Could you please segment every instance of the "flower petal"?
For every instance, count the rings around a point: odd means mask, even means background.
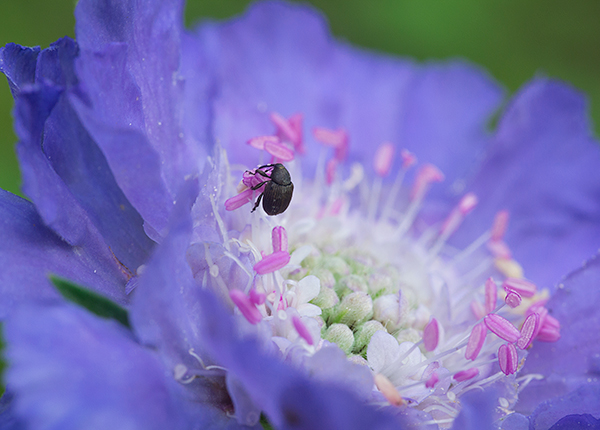
[[[275,2],[265,2],[254,4],[242,18],[224,25],[205,25],[198,30],[201,43],[195,55],[207,56],[207,63],[214,71],[219,90],[214,100],[215,123],[213,131],[226,148],[237,147],[230,154],[233,163],[258,164],[259,153],[248,146],[238,147],[249,136],[263,135],[273,131],[267,112],[278,112],[285,117],[300,111],[304,116],[304,128],[310,130],[319,127],[333,129],[346,128],[350,137],[349,161],[366,162],[367,168],[374,173],[372,161],[376,150],[373,143],[388,141],[418,152],[423,159],[437,164],[451,181],[463,179],[483,151],[486,142],[485,123],[501,99],[501,91],[484,73],[470,66],[457,63],[447,65],[418,67],[409,61],[389,58],[359,51],[331,40],[324,18],[308,7]],[[303,163],[311,171],[315,169],[318,153],[312,141]]]
[[[456,234],[463,240],[454,242],[462,246],[475,239],[480,233],[481,224],[491,225],[498,208],[508,209],[512,218],[505,237],[516,260],[524,266],[526,276],[542,287],[552,287],[566,273],[597,250],[600,233],[600,200],[594,197],[600,194],[600,146],[591,136],[585,101],[581,94],[562,83],[545,79],[536,79],[524,88],[516,97],[500,121],[493,144],[479,172],[474,178],[469,188],[481,197],[480,205],[471,215],[472,223],[466,223]]]
[[[148,429],[185,428],[201,415],[188,416],[189,410],[182,394],[182,390],[164,370],[160,361],[157,357],[134,342],[128,332],[115,322],[101,319],[73,306],[47,307],[22,307],[6,322],[7,356],[11,363],[7,373],[7,382],[15,396],[15,412],[24,420],[34,427],[42,424],[50,428],[72,429],[89,428],[143,428]]]
[[[135,113],[143,116],[143,124],[134,124],[147,138],[152,148],[159,154],[162,173],[168,190],[174,197],[184,177],[197,171],[200,156],[197,143],[189,141],[180,135],[181,112],[180,107],[184,83],[179,74],[182,28],[183,2],[178,0],[165,2],[153,0],[140,3],[133,0],[116,1],[108,0],[83,0],[78,3],[75,13],[77,39],[83,53],[102,52],[111,44],[120,43],[126,45],[125,67],[139,90],[139,104],[134,98],[134,92],[114,93],[121,91],[118,85],[107,85],[102,94],[112,100],[121,100],[120,104],[108,106],[102,104],[93,106],[95,113],[104,120],[111,118],[109,125],[128,129],[128,114],[119,121],[114,120],[121,113],[131,114],[126,108],[134,105],[138,108]],[[114,76],[122,82],[122,71],[118,68],[113,71],[105,68],[107,75],[103,82]]]
[[[537,430],[555,428],[553,425],[570,414],[590,414],[596,416],[600,416],[600,385],[597,384],[589,386],[583,386],[569,394],[543,403],[539,405],[530,417],[530,429]],[[596,427],[566,427],[565,425],[564,429],[589,428],[598,428]],[[557,426],[558,429],[562,428]]]
[[[585,263],[583,267],[573,272],[563,280],[546,306],[549,313],[561,323],[561,338],[554,343],[534,342],[521,373],[523,375],[528,373],[545,375],[545,380],[532,380],[520,395],[519,410],[528,413],[540,402],[560,395],[564,395],[580,386],[588,383],[588,378],[595,379],[600,372],[599,362],[597,358],[600,353],[600,316],[598,312],[600,305],[600,291],[597,287],[600,283],[600,259],[598,255]]]
[[[113,256],[99,260],[98,255],[88,249],[70,246],[46,226],[31,203],[0,189],[0,210],[2,246],[0,250],[0,293],[2,297],[0,301],[0,319],[4,318],[17,304],[32,300],[42,300],[59,297],[49,280],[48,274],[52,273],[72,280],[80,284],[91,288],[120,303],[124,303],[126,299],[124,291],[125,278]]]

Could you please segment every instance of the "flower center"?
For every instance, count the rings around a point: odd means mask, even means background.
[[[270,174],[284,160],[295,186],[290,208],[276,217],[269,217],[261,208],[251,215],[250,210],[233,212],[230,226],[242,232],[234,240],[241,254],[252,255],[254,262],[247,284],[224,288],[239,314],[252,325],[263,326],[285,359],[302,365],[304,359],[333,343],[343,350],[350,361],[369,368],[373,375],[376,402],[410,405],[429,413],[439,425],[449,425],[460,410],[459,397],[468,390],[487,386],[517,373],[534,338],[551,342],[559,337],[559,324],[544,308],[547,292],[538,292],[534,284],[522,278],[522,271],[502,239],[508,223],[508,212],[499,212],[490,229],[464,250],[453,249],[447,242],[477,204],[477,196],[467,193],[438,225],[428,226],[418,218],[429,189],[445,177],[433,164],[419,167],[409,191],[402,187],[404,177],[417,161],[414,155],[404,150],[400,155],[402,164],[394,181],[384,185],[384,177],[390,173],[394,155],[394,146],[386,142],[379,147],[372,162],[377,176],[369,182],[361,164],[346,165],[349,138],[344,130],[314,129],[314,138],[324,145],[314,180],[303,179],[294,151],[303,152],[301,118],[297,115],[288,120],[273,113],[277,135],[252,138],[248,143],[272,156],[271,164],[245,173],[237,195],[225,201],[226,210],[233,211],[261,196],[272,204],[271,198],[257,183],[273,181]],[[516,401],[515,383],[511,387],[501,406],[508,411]],[[492,279],[492,275],[505,278],[500,285]]]

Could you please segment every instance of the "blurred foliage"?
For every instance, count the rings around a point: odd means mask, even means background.
[[[310,0],[328,16],[335,35],[354,44],[390,53],[404,55],[424,60],[460,57],[482,65],[511,92],[537,74],[560,78],[568,81],[588,94],[592,105],[592,114],[596,124],[600,124],[600,28],[597,23],[600,16],[600,1],[596,0],[453,0],[379,0],[372,2],[361,0]],[[65,35],[73,36],[73,0],[2,0],[0,7],[0,45],[10,42],[46,47],[53,41]],[[15,139],[12,129],[10,111],[13,102],[7,85],[0,83],[0,187],[17,193],[19,180],[14,150]],[[186,13],[189,26],[203,17],[222,19],[242,12],[250,1],[244,0],[227,0],[211,1],[189,0]]]

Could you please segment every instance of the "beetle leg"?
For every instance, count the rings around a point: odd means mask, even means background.
[[[263,186],[265,184],[269,182],[270,181],[266,181],[262,182],[250,188],[253,190],[256,190]]]
[[[257,171],[256,169],[255,176],[257,172],[258,174],[262,175],[260,176],[266,177],[270,179],[270,176],[267,175],[267,173],[259,169]]]
[[[251,213],[255,211],[259,205],[263,196],[263,194],[261,193],[258,198],[251,212]]]

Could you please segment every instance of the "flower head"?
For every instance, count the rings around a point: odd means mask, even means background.
[[[570,414],[596,412],[579,398],[599,399],[594,356],[599,353],[594,308],[598,302],[588,285],[596,280],[596,259],[554,288],[561,276],[595,251],[600,210],[589,196],[598,194],[600,151],[589,137],[582,97],[564,84],[540,78],[527,85],[510,104],[493,134],[485,124],[501,101],[501,90],[480,70],[462,63],[422,65],[360,51],[330,39],[322,18],[309,8],[271,1],[254,5],[243,18],[222,24],[208,23],[189,33],[181,27],[182,3],[152,0],[143,3],[80,0],[77,9],[77,42],[63,38],[45,51],[8,45],[0,50],[0,65],[13,91],[24,188],[32,203],[3,192],[0,198],[5,239],[2,250],[0,315],[4,318],[10,365],[7,375],[6,416],[34,428],[128,427],[135,428],[199,428],[219,426],[257,426],[262,416],[277,428],[396,428],[403,425],[482,428],[495,421],[510,429],[528,421],[534,426],[551,425]],[[127,309],[131,328],[100,318],[64,301],[47,279],[50,271],[103,294]]]

